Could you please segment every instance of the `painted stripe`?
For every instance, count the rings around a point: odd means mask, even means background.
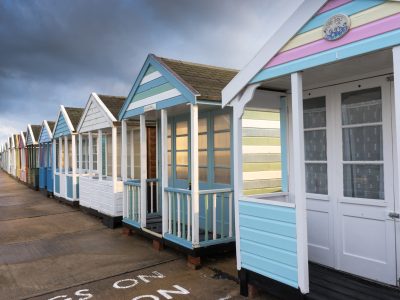
[[[145,99],[152,96],[159,94],[166,91],[174,89],[174,86],[173,86],[168,82],[164,84],[156,87],[152,89],[146,91],[139,94],[135,94],[135,95],[132,100],[132,103],[136,101]]]
[[[168,82],[166,78],[162,76],[163,77],[160,77],[144,84],[140,85],[136,91],[136,94],[138,94],[156,87],[166,83]]]
[[[262,153],[250,154],[246,153],[248,154],[243,154],[243,163],[255,163],[274,162],[280,162],[281,160],[281,158],[280,153],[276,154],[266,153],[267,154]]]
[[[278,77],[284,75],[333,62],[352,57],[371,52],[386,48],[400,44],[400,29],[376,36],[333,49],[319,53],[294,61],[263,70],[254,77],[249,84],[258,82]]]
[[[162,75],[159,71],[155,71],[153,72],[148,75],[144,76],[140,83],[140,85],[142,85],[153,80],[162,76]]]
[[[274,179],[281,178],[281,171],[260,171],[258,172],[243,172],[243,180],[255,180]]]
[[[331,17],[337,14],[341,13],[350,16],[361,11],[366,10],[370,8],[381,4],[385,2],[384,0],[367,0],[363,1],[353,1],[349,3],[331,10],[325,12],[312,18],[301,30],[300,28],[299,34],[306,32],[324,25],[327,20]]]
[[[264,120],[275,121],[279,121],[280,117],[279,112],[258,111],[251,110],[246,110],[243,115],[243,119],[253,119]]]
[[[155,103],[159,101],[165,100],[171,98],[181,95],[181,93],[176,89],[174,88],[149,97],[148,97],[138,101],[136,101],[130,104],[127,110],[129,111],[129,110],[141,107]]]
[[[282,187],[270,187],[272,188],[268,188],[252,189],[247,189],[243,191],[243,194],[247,196],[254,195],[266,194],[273,193],[281,192],[282,191]]]
[[[244,154],[258,154],[263,153],[280,154],[281,152],[281,147],[279,146],[249,146],[243,145],[242,149]]]
[[[278,121],[257,120],[246,119],[243,119],[242,122],[242,127],[245,128],[269,128],[273,129],[280,128],[280,122]]]
[[[395,14],[395,15],[379,20],[351,30],[347,35],[340,39],[335,41],[327,41],[323,39],[285,52],[279,54],[267,64],[266,68],[268,68],[289,62],[308,56],[352,43],[394,30],[400,28],[400,14]]]
[[[248,146],[278,146],[282,143],[281,142],[279,137],[243,137],[242,140],[243,145]]]
[[[254,128],[248,127],[250,128],[243,128],[242,131],[242,136],[247,137],[280,137],[280,131],[279,129],[259,128]]]
[[[144,75],[145,76],[157,71],[157,70],[153,65],[149,65],[148,69],[147,70]]]
[[[353,0],[330,0],[332,1],[328,1],[317,13],[317,15],[333,9],[348,3],[352,1]]]
[[[395,14],[400,12],[400,4],[393,2],[389,2],[383,4],[361,12],[354,15],[350,17],[351,21],[351,30],[358,27]],[[322,34],[323,27],[318,27],[318,28],[296,36],[289,41],[280,52],[284,52],[294,48],[320,40],[321,40],[323,33]]]
[[[281,179],[277,178],[279,179],[270,179],[258,180],[244,181],[244,189],[246,190],[255,189],[268,188],[272,188],[281,187]]]
[[[271,163],[244,163],[243,166],[243,171],[246,172],[251,172],[270,171],[281,171],[281,163],[279,162],[275,162]]]

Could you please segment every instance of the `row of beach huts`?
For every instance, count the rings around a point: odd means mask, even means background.
[[[149,54],[127,98],[92,93],[80,109],[62,105],[52,121],[45,120],[39,125],[27,125],[27,129],[11,135],[1,147],[1,169],[33,188],[99,217],[110,229],[120,226],[137,231],[151,239],[156,246],[167,245],[187,254],[190,263],[198,267],[202,256],[235,248],[241,293],[247,296],[249,284],[268,291],[276,296],[291,299],[326,296],[330,299],[343,299],[365,295],[374,298],[396,299],[400,279],[400,2],[396,1],[370,0],[309,0],[297,3],[292,15],[271,26],[268,42],[241,71],[164,58]]]

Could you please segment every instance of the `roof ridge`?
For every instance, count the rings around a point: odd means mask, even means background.
[[[157,57],[161,59],[168,60],[174,62],[190,65],[196,66],[209,68],[212,69],[222,70],[226,71],[239,72],[239,70],[231,68],[224,67],[212,65],[199,63],[186,61],[182,60],[175,59],[169,58],[164,57],[155,55]]]

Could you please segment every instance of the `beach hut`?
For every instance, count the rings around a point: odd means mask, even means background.
[[[400,165],[400,3],[396,1],[327,1],[311,0],[296,3],[289,18],[282,19],[269,29],[272,33],[266,44],[249,63],[223,90],[222,107],[233,106],[233,135],[238,138],[233,146],[234,176],[234,196],[236,207],[237,266],[243,295],[247,294],[249,284],[289,299],[302,298],[305,294],[312,300],[323,296],[332,299],[348,299],[362,295],[376,299],[393,296],[396,291],[386,286],[399,286],[400,270],[400,183],[399,179]],[[248,107],[262,111],[279,110],[280,114],[281,189],[255,195],[245,193],[245,158],[249,151],[244,145],[244,110]],[[255,145],[259,147],[277,147],[263,137]],[[266,165],[261,171],[269,172]]]
[[[221,89],[238,73],[234,70],[163,58],[150,54],[147,58],[119,115],[122,125],[122,177],[124,181],[123,225],[152,238],[156,245],[165,244],[176,248],[188,254],[189,262],[195,265],[200,264],[200,256],[208,252],[224,250],[234,245],[233,217],[231,137],[231,124],[232,112],[230,108],[221,109]]]
[[[27,158],[27,154],[26,139],[27,133],[25,132],[21,132],[17,137],[17,142],[16,155],[17,159],[16,160],[17,178],[22,181],[22,182],[27,183],[27,164],[26,166]]]
[[[26,181],[29,187],[34,188],[32,189],[39,190],[39,151],[38,138],[40,133],[41,125],[32,125],[28,124],[26,134],[26,151],[27,155],[26,164]]]
[[[92,93],[87,103],[81,119],[77,127],[77,131],[79,135],[79,164],[78,168],[80,176],[79,183],[79,195],[80,207],[86,211],[102,218],[103,223],[109,227],[113,228],[121,224],[122,216],[122,207],[123,185],[121,177],[121,126],[118,120],[118,114],[124,102],[125,97],[119,97],[103,95]]]
[[[9,137],[9,169],[8,173],[12,176],[16,177],[16,141],[17,139],[15,134],[13,134],[13,135]]]
[[[48,196],[51,196],[53,193],[53,171],[52,166],[53,162],[52,141],[55,122],[48,121],[44,120],[42,123],[38,140],[39,146],[39,188],[42,192]]]
[[[53,130],[53,161],[54,183],[54,196],[58,199],[70,205],[78,205],[79,193],[79,175],[77,171],[77,159],[78,147],[76,139],[77,134],[76,129],[83,112],[83,108],[64,107],[62,104]]]

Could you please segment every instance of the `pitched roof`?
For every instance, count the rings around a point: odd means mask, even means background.
[[[35,140],[37,141],[38,138],[40,133],[41,127],[41,125],[31,125],[32,132]]]
[[[75,130],[76,130],[76,128],[79,123],[81,117],[85,109],[81,108],[65,107],[65,109]]]
[[[53,132],[54,126],[55,126],[55,122],[53,121],[47,121],[47,123],[51,132]]]
[[[253,78],[279,51],[298,31],[328,0],[308,0],[306,1],[293,1],[293,12],[289,18],[282,19],[269,29],[271,33],[265,44],[257,54],[235,77],[232,81],[223,88],[222,95],[222,105],[224,106],[234,99],[241,91]],[[277,11],[276,14],[282,14],[282,12]]]
[[[103,95],[97,94],[97,95],[101,100],[107,108],[113,115],[116,119],[118,119],[118,115],[125,101],[126,97],[120,96]]]
[[[194,63],[154,56],[164,66],[187,86],[193,93],[198,95],[198,99],[202,100],[221,101],[222,97],[221,92],[224,87],[237,75],[238,71],[236,70],[225,68],[207,65]]]

